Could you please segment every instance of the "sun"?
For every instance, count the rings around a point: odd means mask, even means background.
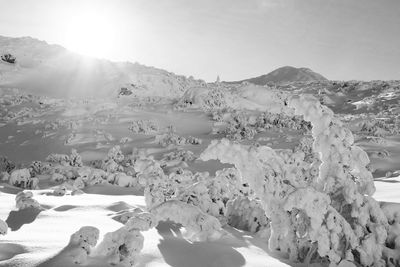
[[[67,23],[65,34],[65,45],[68,49],[81,54],[89,56],[106,58],[114,52],[117,33],[117,26],[111,17],[103,13],[90,11],[79,14],[75,14],[72,20]]]

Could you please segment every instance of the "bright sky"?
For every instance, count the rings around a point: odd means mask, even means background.
[[[394,0],[129,0],[0,0],[0,35],[11,36],[30,36],[62,45],[71,50],[88,55],[122,61],[128,60],[165,69],[176,73],[212,81],[220,74],[222,80],[237,80],[256,76],[267,73],[278,67],[289,65],[300,67],[308,67],[330,79],[348,80],[353,79],[400,79],[400,0]]]

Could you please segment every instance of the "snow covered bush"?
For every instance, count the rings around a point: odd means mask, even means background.
[[[186,138],[180,136],[173,131],[167,131],[167,133],[156,135],[155,140],[163,147],[176,146],[185,145],[186,143]]]
[[[34,177],[32,179],[29,169],[24,168],[26,169],[19,169],[12,171],[9,179],[9,183],[14,186],[20,187],[26,189],[37,189],[39,181],[38,178]]]
[[[229,225],[239,229],[255,233],[263,233],[270,230],[270,221],[267,217],[263,208],[259,200],[257,199],[251,199],[247,197],[239,196],[232,200],[227,203],[227,209],[226,214],[227,222]]]
[[[50,166],[48,163],[44,163],[40,161],[34,161],[30,164],[29,169],[30,172],[32,177],[34,177],[38,175],[44,174],[48,171],[49,171],[51,167]]]
[[[170,166],[175,165],[181,162],[189,162],[195,160],[196,157],[195,156],[193,152],[186,150],[180,149],[178,149],[163,155],[162,159],[160,161],[161,166]]]
[[[222,162],[234,164],[241,174],[241,178],[248,182],[261,204],[266,216],[271,220],[270,224],[271,232],[269,239],[270,249],[287,253],[292,261],[302,261],[308,263],[312,261],[320,262],[327,258],[333,267],[346,260],[364,266],[386,266],[383,253],[386,249],[386,241],[388,234],[388,220],[379,205],[371,196],[375,191],[372,175],[367,168],[369,161],[367,154],[355,145],[352,133],[333,116],[333,112],[321,104],[312,96],[291,97],[289,104],[295,111],[296,115],[304,116],[304,120],[310,121],[312,125],[313,149],[319,156],[320,162],[318,170],[311,164],[304,161],[306,155],[299,150],[292,155],[279,153],[266,146],[246,146],[224,140],[219,142],[215,141],[200,155],[203,160],[218,159]],[[318,173],[313,178],[309,173]]]
[[[134,213],[132,217],[128,219],[128,220],[124,226],[113,232],[109,232],[104,236],[103,240],[95,250],[95,254],[102,256],[107,258],[109,264],[121,266],[133,266],[137,261],[138,256],[143,247],[144,238],[140,231],[146,231],[156,226],[158,222],[155,216],[146,212],[140,212],[138,213]]]
[[[70,166],[79,167],[83,166],[82,158],[81,157],[78,152],[74,149],[72,149],[70,155],[62,154],[50,154],[46,159],[46,161],[52,163],[56,163],[65,166]]]
[[[202,142],[203,141],[199,138],[191,136],[190,135],[187,139],[186,137],[186,144],[197,145],[201,144]]]
[[[115,184],[122,187],[132,187],[139,186],[138,183],[138,181],[131,176],[127,175],[124,173],[116,173],[115,176],[113,183],[114,184]]]
[[[252,140],[257,132],[253,125],[250,124],[247,115],[242,112],[235,112],[237,113],[233,113],[228,121],[228,125],[225,131],[226,135],[226,137],[232,140]]]
[[[398,124],[398,121],[390,119],[389,120],[385,120],[372,118],[368,118],[368,120],[363,121],[359,123],[360,131],[362,134],[366,134],[372,136],[378,137],[382,137],[390,135],[399,135],[400,133],[400,124]]]
[[[135,230],[146,231],[157,226],[158,222],[156,217],[152,214],[147,212],[140,212],[135,214],[135,215],[128,219],[125,225],[129,230]]]
[[[62,185],[54,189],[53,194],[55,196],[64,196],[66,194],[67,190],[68,189],[64,186]]]
[[[399,207],[397,203],[382,203],[382,208],[388,220],[389,225],[388,234],[386,241],[386,246],[383,251],[383,256],[388,266],[400,266],[400,211]]]
[[[73,263],[78,264],[83,264],[86,262],[87,258],[91,251],[91,247],[93,247],[96,245],[99,238],[99,231],[97,228],[90,226],[84,226],[78,230],[78,231],[71,235],[69,246],[71,248],[70,255],[72,258]]]
[[[129,127],[129,130],[134,133],[137,134],[144,134],[148,135],[155,134],[159,131],[159,128],[155,121],[147,120],[135,120],[137,121],[133,121]]]
[[[28,191],[24,192],[24,191],[20,192],[16,195],[16,206],[18,210],[26,209],[27,208],[31,208],[42,209],[42,208],[39,203],[35,200],[34,201],[32,192]]]
[[[209,90],[207,94],[203,97],[201,105],[201,107],[204,111],[209,112],[215,110],[217,110],[227,108],[227,104],[225,98],[225,93],[221,88],[217,87]]]
[[[56,163],[64,166],[68,166],[70,161],[69,156],[65,154],[49,154],[51,155],[47,156],[46,161],[52,163]]]
[[[119,145],[112,147],[108,152],[106,159],[103,160],[101,167],[104,171],[112,173],[123,170],[121,164],[124,161],[125,157]]]
[[[308,131],[312,128],[310,122],[305,121],[301,116],[292,116],[282,113],[276,113],[264,112],[256,118],[257,120],[255,125],[259,130],[263,130],[273,128],[287,128],[295,130],[299,130]]]
[[[83,166],[83,164],[82,159],[80,155],[77,151],[78,150],[72,149],[71,151],[71,155],[69,157],[70,161],[70,165],[75,167],[79,167]]]
[[[7,223],[0,219],[0,235],[6,235],[8,230],[8,226]]]

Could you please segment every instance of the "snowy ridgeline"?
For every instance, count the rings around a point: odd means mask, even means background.
[[[291,127],[311,130],[313,140],[305,140],[293,150],[275,150],[266,146],[247,146],[225,139],[213,141],[200,157],[204,161],[215,159],[236,166],[218,171],[213,177],[206,173],[194,173],[179,167],[180,162],[193,160],[193,155],[182,150],[165,155],[161,160],[157,160],[136,149],[132,155],[124,155],[118,146],[110,150],[106,158],[85,167],[80,156],[75,150],[71,155],[52,154],[43,162],[33,162],[29,168],[17,169],[10,162],[2,161],[0,180],[25,189],[36,189],[39,184],[39,177],[48,176],[55,186],[53,196],[81,194],[85,187],[100,184],[112,184],[144,191],[147,211],[137,210],[121,214],[118,220],[125,225],[113,232],[107,233],[98,245],[99,230],[94,227],[84,226],[72,235],[68,245],[71,262],[83,265],[89,258],[104,257],[108,263],[123,266],[135,265],[142,249],[144,240],[142,232],[157,226],[160,221],[172,221],[183,225],[188,232],[187,238],[194,241],[217,240],[229,234],[223,228],[225,224],[255,233],[267,241],[270,249],[287,256],[291,262],[315,263],[336,266],[398,266],[400,262],[400,216],[371,198],[375,189],[367,154],[355,145],[352,133],[334,116],[333,112],[312,96],[290,97],[280,96],[273,100],[276,112],[298,117],[279,117],[282,123],[290,122]],[[44,209],[27,190],[16,195],[17,209]],[[131,125],[130,131],[147,132],[157,131],[156,127],[148,122],[141,121]],[[206,96],[200,103],[205,106],[225,104],[209,102],[218,98]],[[0,220],[0,234],[7,234],[7,225]],[[183,100],[177,106],[194,104]],[[171,160],[177,163],[173,166],[168,165]],[[210,94],[218,95],[218,89]]]

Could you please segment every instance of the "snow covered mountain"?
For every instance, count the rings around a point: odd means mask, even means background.
[[[310,69],[306,68],[297,68],[290,66],[286,66],[277,69],[265,75],[260,76],[239,81],[233,82],[231,83],[236,83],[247,82],[252,83],[258,85],[265,85],[270,82],[279,83],[303,81],[324,81],[328,79],[319,74],[314,72]]]
[[[73,53],[58,45],[51,45],[43,41],[28,37],[12,38],[0,36],[0,54],[4,57],[0,62],[0,87],[20,88],[34,94],[39,94],[57,97],[94,97],[117,96],[122,87],[134,94],[138,94],[142,96],[167,96],[172,97],[181,96],[188,87],[201,85],[202,81],[173,74],[164,70],[128,62],[115,62],[87,57]],[[7,53],[15,57],[15,63],[7,62],[4,58]]]

